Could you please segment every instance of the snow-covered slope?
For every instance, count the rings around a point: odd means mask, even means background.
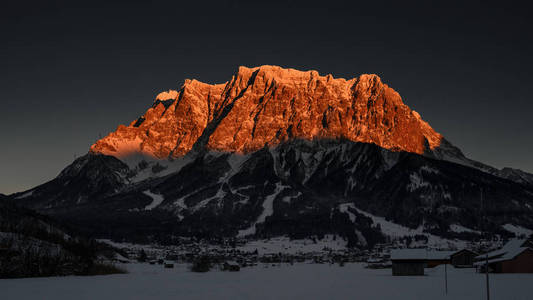
[[[128,238],[140,232],[152,236],[182,235],[200,237],[225,237],[270,238],[283,235],[295,240],[316,236],[337,235],[351,247],[370,247],[377,243],[408,238],[419,243],[441,246],[456,239],[467,240],[480,234],[480,191],[484,190],[485,209],[494,233],[511,237],[514,231],[501,226],[511,224],[527,229],[532,228],[533,192],[520,184],[465,166],[410,153],[386,150],[375,145],[348,141],[323,139],[314,141],[296,140],[247,154],[212,152],[176,159],[169,163],[177,166],[174,172],[136,182],[124,177],[119,185],[110,186],[107,192],[90,194],[87,201],[78,204],[79,194],[63,190],[51,205],[48,194],[53,193],[58,183],[36,187],[31,195],[18,200],[91,230],[117,238]],[[61,179],[67,186],[82,179],[69,177]],[[112,232],[106,224],[113,223]]]

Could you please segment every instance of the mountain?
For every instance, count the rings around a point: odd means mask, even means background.
[[[304,72],[272,66],[264,66],[256,68],[240,67],[238,73],[226,84],[211,85],[188,79],[179,91],[164,92],[158,95],[151,109],[127,127],[121,126],[114,132],[93,144],[91,152],[123,158],[140,153],[153,158],[179,158],[194,150],[246,153],[257,151],[267,145],[274,146],[292,139],[343,138],[357,142],[372,143],[384,148],[399,151],[406,151],[421,154],[438,149],[441,145],[450,146],[447,142],[414,112],[403,103],[399,94],[385,84],[375,75],[362,75],[351,80],[335,79],[330,75],[321,77],[316,71]]]
[[[504,236],[513,234],[509,228],[533,229],[533,175],[517,170],[506,169],[500,170],[469,159],[404,103],[399,94],[374,75],[364,75],[348,80],[273,66],[262,66],[255,68],[241,67],[227,83],[211,85],[188,79],[179,90],[160,93],[144,115],[111,133],[91,146],[89,153],[75,161],[51,181],[25,192],[9,196],[18,203],[69,222],[95,236],[136,239],[166,239],[174,235],[214,238],[225,237],[267,237],[286,235],[295,238],[336,234],[347,240],[350,246],[364,247],[406,235],[431,242],[437,239],[471,238],[485,229]]]
[[[102,273],[102,265],[96,262],[97,258],[104,258],[104,254],[113,257],[115,252],[111,247],[79,236],[52,219],[16,205],[10,201],[0,197],[0,278],[11,278],[45,276],[86,275]],[[106,273],[120,271],[111,267],[105,267]]]

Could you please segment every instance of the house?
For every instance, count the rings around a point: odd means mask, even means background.
[[[517,239],[513,239],[503,246],[501,249],[477,256],[475,266],[480,267],[480,269],[485,270],[488,261],[489,272],[500,273],[533,273],[533,246],[530,241]]]
[[[470,250],[466,249],[463,249],[451,254],[450,258],[450,262],[454,267],[459,268],[466,268],[473,267],[475,259],[479,254]]]
[[[426,263],[426,249],[391,249],[392,275],[397,276],[419,276],[424,275],[424,270]]]
[[[458,251],[427,251],[427,262],[426,267],[431,268],[443,264],[450,264],[456,267],[462,268],[467,267],[473,267],[474,262],[475,258],[478,254],[470,250],[466,249],[462,249]]]

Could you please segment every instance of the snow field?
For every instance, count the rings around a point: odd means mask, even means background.
[[[336,265],[322,264],[268,265],[260,264],[254,267],[243,268],[240,272],[223,272],[218,270],[206,273],[190,273],[186,265],[176,265],[174,269],[164,269],[161,265],[137,264],[127,264],[128,274],[87,277],[58,277],[0,280],[0,297],[5,300],[18,299],[161,299],[398,299],[485,299],[485,277],[471,269],[454,269],[448,265],[448,296],[444,292],[444,266],[426,270],[426,276],[392,276],[390,269],[375,270],[365,269],[363,264],[346,264],[343,268]],[[533,274],[491,274],[491,299],[531,299]]]

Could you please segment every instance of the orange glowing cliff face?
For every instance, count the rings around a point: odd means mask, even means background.
[[[248,153],[262,148],[266,145],[273,146],[291,139],[342,138],[358,142],[373,143],[387,149],[422,154],[439,146],[443,137],[431,128],[418,114],[403,103],[399,94],[382,82],[378,76],[365,74],[349,80],[320,75],[315,71],[301,71],[273,66],[263,66],[254,68],[240,67],[238,73],[229,81],[223,84],[211,85],[187,79],[180,90],[160,93],[153,105],[143,116],[126,127],[122,125],[90,147],[92,152],[121,157],[139,153],[156,158],[181,157],[194,148],[230,152]]]

